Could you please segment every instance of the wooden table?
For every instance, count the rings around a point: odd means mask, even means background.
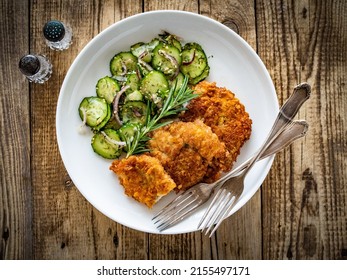
[[[106,1],[64,0],[47,1],[0,0],[0,63],[1,67],[0,90],[0,239],[0,259],[347,259],[347,136],[346,127],[347,95],[347,1],[274,1],[255,0],[133,1]],[[108,26],[130,15],[157,9],[175,9],[199,13],[223,23],[241,35],[257,52],[265,64],[274,82],[280,105],[290,95],[294,86],[306,80],[312,87],[312,98],[300,110],[298,118],[308,120],[310,127],[308,135],[277,155],[271,170],[261,188],[243,208],[225,222],[211,239],[198,232],[176,235],[160,235],[143,233],[118,224],[106,217],[91,206],[75,187],[62,163],[57,145],[55,127],[56,105],[61,85],[68,68],[87,42]],[[50,80],[42,85],[30,84],[18,70],[19,57],[28,53],[41,53],[47,55],[53,64],[54,72]],[[51,19],[59,19],[71,25],[74,32],[74,44],[63,53],[50,50],[45,44],[41,32],[44,23]]]

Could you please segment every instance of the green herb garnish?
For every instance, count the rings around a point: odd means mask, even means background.
[[[191,100],[199,96],[198,94],[193,93],[193,90],[188,87],[188,78],[189,77],[185,76],[183,83],[181,87],[177,93],[176,90],[176,85],[170,88],[167,98],[164,100],[164,104],[154,116],[151,116],[151,106],[150,102],[148,102],[145,125],[136,131],[132,137],[125,139],[127,152],[126,156],[127,158],[132,155],[142,153],[150,151],[146,146],[147,141],[150,140],[148,133],[166,125],[172,123],[172,120],[161,121],[164,119],[171,116],[176,115],[186,109],[184,105]]]

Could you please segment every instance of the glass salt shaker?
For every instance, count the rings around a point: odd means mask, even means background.
[[[19,68],[20,70],[26,77],[30,82],[38,83],[42,84],[43,83],[49,79],[52,73],[52,65],[48,59],[45,56],[41,55],[33,54],[29,54],[22,57],[19,62]]]
[[[72,31],[71,27],[58,20],[51,20],[44,25],[43,29],[43,33],[46,40],[46,44],[52,49],[54,50],[61,51],[67,49],[68,49],[72,42]]]

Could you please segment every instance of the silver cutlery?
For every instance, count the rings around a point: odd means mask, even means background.
[[[164,230],[178,223],[194,212],[197,208],[209,200],[215,190],[222,185],[225,181],[239,173],[252,163],[252,158],[251,158],[228,173],[216,182],[212,184],[201,183],[194,186],[179,195],[171,202],[158,212],[153,219],[157,227],[160,231]],[[308,127],[308,124],[304,121],[290,121],[297,112],[300,107],[310,96],[310,86],[305,83],[295,87],[294,92],[282,108],[276,123],[271,132],[277,131],[276,133],[271,135],[277,137],[273,141],[269,142],[263,154],[257,160],[262,159],[277,152],[291,144],[295,140],[305,135]],[[292,124],[288,127],[286,126]]]
[[[310,94],[309,88],[306,83],[304,86],[300,85],[295,88],[293,93],[282,107],[267,138],[259,150],[245,169],[235,177],[231,178],[225,178],[223,184],[214,195],[213,199],[197,227],[207,234],[210,232],[210,238],[225,218],[228,217],[236,203],[241,196],[244,190],[244,185],[245,179],[248,173],[267,148],[277,137],[285,129],[293,125],[292,121],[302,104],[309,98]]]

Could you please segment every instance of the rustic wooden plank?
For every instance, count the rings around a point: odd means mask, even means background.
[[[98,219],[101,221],[99,226],[94,228],[98,233],[98,237],[95,241],[97,248],[103,248],[103,251],[98,253],[98,258],[105,259],[147,259],[148,255],[148,234],[134,230],[122,225],[115,223],[102,215],[98,215]],[[98,18],[100,26],[99,31],[103,30],[110,25],[122,19],[135,14],[141,13],[143,9],[143,5],[142,1],[139,0],[135,1],[104,1],[99,8],[99,16]],[[115,248],[111,252],[110,248]],[[105,227],[108,229],[106,233]],[[105,237],[107,233],[107,239]]]
[[[144,1],[144,11],[157,10],[180,10],[193,12],[197,13],[199,10],[199,1],[195,0],[192,1],[184,0],[183,1],[177,0],[159,1],[153,0],[148,0]]]
[[[262,241],[261,218],[261,204],[260,191],[258,191],[248,203],[232,216],[225,221],[217,231],[211,245],[215,247],[213,257],[215,259],[262,259]],[[234,1],[236,0],[220,1],[213,0],[211,1],[200,1],[200,10],[203,15],[206,15],[224,24],[236,32],[248,42],[255,51],[257,46],[256,35],[255,18],[254,1]]]
[[[56,142],[55,121],[55,110],[61,84],[68,68],[77,54],[92,36],[94,29],[93,20],[89,21],[82,20],[82,15],[89,14],[89,19],[93,14],[93,6],[86,4],[82,6],[82,2],[62,1],[49,2],[45,1],[32,1],[31,6],[31,48],[40,53],[46,54],[53,66],[53,74],[49,81],[42,85],[34,85],[32,89],[32,113],[31,117],[32,123],[32,159],[33,167],[32,174],[33,178],[34,212],[33,222],[34,234],[34,258],[39,259],[65,259],[94,258],[96,253],[93,245],[94,239],[92,224],[90,220],[93,210],[74,187],[61,161]],[[73,31],[77,31],[76,27],[79,22],[79,31],[74,33],[73,45],[67,50],[62,52],[51,51],[46,45],[42,36],[42,27],[49,19],[58,19],[72,26]]]
[[[29,34],[28,23],[29,17],[27,1],[19,1],[1,0],[0,5],[0,66],[2,73],[0,77],[0,150],[0,245],[0,259],[30,259],[32,255],[32,236],[31,221],[32,205],[30,165],[30,125],[29,116],[30,112],[29,83],[19,71],[18,66],[19,59],[29,51]]]
[[[130,230],[110,220],[91,206],[82,196],[74,186],[65,169],[61,160],[56,142],[55,125],[55,109],[60,87],[67,71],[73,60],[90,39],[112,23],[126,16],[142,11],[142,1],[134,1],[130,3],[110,1],[33,1],[31,5],[31,27],[32,39],[31,48],[38,52],[47,54],[53,65],[54,72],[50,80],[43,85],[34,85],[32,91],[32,117],[32,127],[34,207],[34,256],[38,259],[139,259],[146,258],[146,234]],[[49,49],[45,46],[41,32],[44,23],[51,19],[58,19],[71,25],[74,33],[73,44],[69,49],[62,52],[56,52]],[[135,248],[139,243],[143,243],[143,249]],[[133,242],[134,238],[139,242]]]
[[[56,68],[50,81],[44,85],[33,85],[30,92],[28,83],[18,71],[17,66],[19,57],[29,50],[28,34],[18,30],[28,25],[28,2],[1,0],[0,45],[3,51],[0,60],[0,65],[6,75],[0,76],[0,112],[7,117],[0,120],[1,143],[0,154],[0,202],[2,211],[0,215],[0,258],[13,259],[29,258],[48,259],[204,259],[260,258],[261,254],[259,227],[263,224],[263,256],[267,259],[340,259],[346,258],[347,247],[346,194],[346,61],[346,4],[342,1],[319,3],[315,1],[302,1],[298,3],[256,1],[256,29],[250,15],[255,10],[251,3],[231,1],[222,4],[212,1],[190,1],[143,1],[31,1],[31,50],[47,54]],[[77,54],[90,39],[110,24],[122,18],[142,11],[142,5],[146,10],[161,9],[183,9],[208,15],[224,23],[236,31],[258,50],[274,81],[281,104],[289,95],[294,85],[302,81],[309,81],[313,88],[313,95],[310,102],[300,112],[299,118],[306,118],[312,125],[308,136],[277,156],[275,163],[262,189],[263,214],[258,221],[248,221],[249,217],[259,216],[259,192],[252,200],[225,223],[211,240],[198,233],[168,236],[150,235],[126,228],[112,221],[93,208],[81,195],[71,181],[61,161],[56,144],[54,125],[55,119],[55,108],[59,89],[68,68]],[[51,51],[44,44],[41,34],[41,29],[45,21],[52,18],[58,18],[71,24],[75,32],[74,43],[70,49],[61,53]],[[28,133],[31,125],[32,134]]]
[[[267,66],[274,81],[281,103],[287,98],[296,84],[305,81],[312,85],[312,98],[299,113],[299,118],[306,118],[310,124],[309,133],[304,140],[299,141],[276,158],[275,165],[266,182],[266,186],[263,190],[263,256],[267,259],[337,259],[346,258],[347,238],[347,214],[346,201],[347,197],[346,178],[346,110],[347,98],[345,85],[347,64],[346,54],[347,24],[346,18],[347,6],[345,1],[256,1],[257,13],[258,50],[261,57]]]

